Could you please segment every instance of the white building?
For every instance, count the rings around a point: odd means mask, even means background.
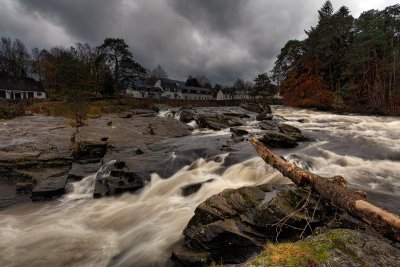
[[[24,99],[46,99],[46,93],[43,87],[41,82],[38,82],[31,78],[12,78],[0,78],[0,98],[5,99],[13,100]]]
[[[232,88],[226,88],[219,90],[216,96],[216,100],[233,100],[250,99],[250,97],[247,90],[239,90]]]
[[[184,99],[184,96],[181,91],[181,87],[186,83],[180,81],[168,79],[160,79],[155,83],[154,87],[156,87],[160,88],[163,92],[161,96],[162,98],[167,99]]]
[[[158,87],[150,86],[139,86],[135,88],[128,88],[126,91],[126,95],[130,97],[137,98],[142,98],[159,99],[161,98],[164,92],[163,90]]]
[[[194,87],[183,86],[181,89],[184,96],[184,99],[189,100],[213,100],[213,98],[211,89],[208,88]]]

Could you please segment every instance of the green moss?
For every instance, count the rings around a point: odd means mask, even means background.
[[[331,247],[329,245],[325,244],[316,245],[312,243],[308,242],[300,242],[298,243],[268,244],[265,251],[252,261],[252,264],[258,266],[276,266],[299,267],[318,266],[325,261],[331,257],[330,253],[328,252]]]
[[[263,253],[253,260],[251,262],[252,265],[259,266],[285,266],[289,267],[300,266],[298,267],[307,266],[319,266],[323,263],[331,258],[332,251],[337,250],[353,258],[354,261],[358,262],[362,262],[354,252],[353,247],[358,243],[352,238],[356,233],[341,229],[337,229],[317,236],[309,240],[305,240],[293,243],[284,243],[278,244],[268,243]]]

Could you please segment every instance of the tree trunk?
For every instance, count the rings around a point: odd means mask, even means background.
[[[400,241],[400,217],[374,205],[366,201],[362,194],[348,190],[344,178],[340,176],[335,176],[330,179],[320,176],[304,170],[291,163],[286,162],[283,158],[276,156],[269,150],[256,138],[252,138],[250,142],[263,160],[268,164],[280,171],[286,177],[299,186],[310,186],[313,191],[319,194],[322,199],[329,201],[336,206],[345,210],[351,215],[364,221],[373,227],[384,236],[395,241]]]

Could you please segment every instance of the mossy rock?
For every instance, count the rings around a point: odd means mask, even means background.
[[[271,266],[305,267],[312,266],[328,266],[332,267],[347,266],[398,266],[400,259],[400,250],[392,246],[385,240],[356,231],[344,229],[336,229],[316,236],[310,237],[304,240],[293,243],[283,243],[277,244],[269,243],[261,254],[249,262],[244,265],[248,267]]]

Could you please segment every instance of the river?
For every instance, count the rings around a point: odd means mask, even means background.
[[[226,189],[265,183],[288,183],[290,182],[258,158],[248,142],[235,144],[222,151],[216,148],[230,138],[229,130],[215,132],[195,130],[191,136],[168,140],[176,147],[167,157],[177,170],[171,175],[165,176],[161,173],[153,174],[150,182],[138,194],[126,194],[117,198],[92,199],[95,174],[69,185],[69,193],[58,199],[50,202],[38,202],[18,205],[0,211],[0,266],[166,266],[173,246],[183,240],[182,231],[194,213],[195,207],[210,197]],[[301,129],[303,133],[314,141],[301,143],[296,149],[274,149],[278,154],[306,169],[324,176],[342,175],[349,183],[350,187],[366,191],[369,200],[394,212],[400,213],[400,120],[395,117],[387,117],[348,115],[338,115],[322,112],[275,106],[273,110],[274,114],[285,117],[290,124]],[[180,195],[180,189],[186,185],[209,180],[214,178],[213,182],[204,184],[198,192],[187,197]],[[260,133],[253,113],[245,126],[253,133]],[[169,112],[163,112],[162,116],[169,116]]]

